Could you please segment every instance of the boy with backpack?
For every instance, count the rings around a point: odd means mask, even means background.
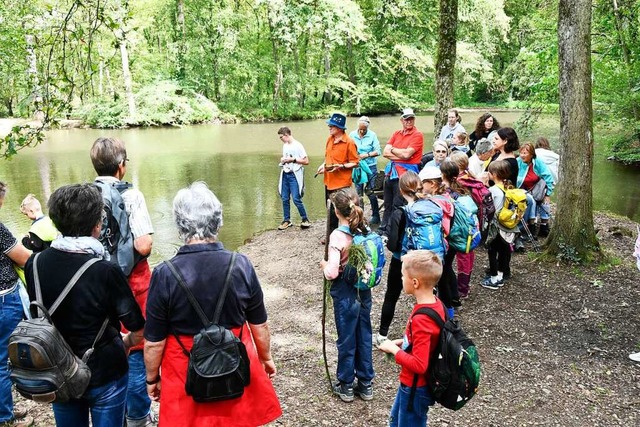
[[[132,188],[131,184],[122,181],[127,171],[128,160],[124,142],[116,138],[99,137],[94,143],[90,152],[91,161],[98,176],[94,182],[101,190],[105,204],[111,208],[105,210],[107,218],[103,218],[103,227],[100,238],[106,252],[110,253],[113,261],[117,262],[126,276],[133,295],[143,314],[146,318],[146,304],[151,274],[147,258],[151,251],[153,229],[144,196],[139,190]],[[131,348],[129,355],[129,379],[127,395],[127,426],[132,427],[144,427],[156,424],[155,416],[151,411],[151,401],[147,394],[146,383],[146,373],[143,356],[143,342]],[[105,228],[116,230],[105,232]]]
[[[393,355],[397,364],[401,366],[400,377],[400,385],[393,404],[389,418],[389,427],[409,427],[426,426],[429,407],[435,402],[428,389],[426,372],[429,367],[429,363],[438,343],[441,328],[428,316],[413,316],[420,308],[430,308],[437,312],[441,317],[445,319],[444,306],[434,294],[434,289],[442,273],[442,262],[436,254],[427,250],[413,250],[402,257],[402,280],[404,292],[415,297],[416,302],[408,321],[403,339],[383,341],[378,347],[379,350]]]
[[[22,244],[28,249],[34,252],[40,252],[48,248],[53,240],[57,237],[58,231],[50,218],[43,213],[41,204],[34,194],[28,194],[23,200],[20,207],[21,212],[31,220],[32,224],[27,234],[22,239]]]

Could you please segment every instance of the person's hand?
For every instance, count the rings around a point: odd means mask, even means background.
[[[319,166],[317,170],[316,175],[320,174],[324,174],[325,170],[325,167],[324,162],[323,164]]]
[[[383,341],[378,347],[378,349],[386,353],[395,354],[399,349],[398,345],[396,345],[396,341],[387,340]]]
[[[550,196],[545,195],[544,199],[543,200],[543,204],[550,204]]]
[[[147,384],[147,392],[149,396],[152,401],[159,401],[160,397],[161,387],[161,380],[155,384],[151,385]]]
[[[323,259],[322,261],[321,259],[320,266],[323,271],[328,263],[328,261]]]
[[[272,359],[270,359],[261,362],[265,371],[270,379],[274,378],[277,372],[277,370],[275,364]]]

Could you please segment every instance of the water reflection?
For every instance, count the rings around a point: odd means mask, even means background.
[[[11,161],[2,162],[0,178],[9,184],[10,189],[0,214],[3,221],[17,236],[26,233],[30,223],[19,211],[19,204],[26,193],[34,193],[44,203],[55,188],[68,183],[93,181],[95,174],[88,156],[91,145],[98,136],[109,135],[120,137],[126,142],[129,159],[126,178],[145,194],[155,230],[152,265],[171,256],[180,245],[171,214],[172,199],[178,190],[196,180],[206,181],[224,205],[224,222],[220,237],[227,247],[235,249],[255,233],[276,227],[282,219],[282,206],[277,191],[281,142],[277,137],[277,129],[285,124],[292,129],[294,137],[302,142],[310,157],[310,164],[305,171],[306,189],[304,201],[312,221],[325,216],[323,177],[313,178],[316,168],[322,161],[328,130],[323,119],[304,122],[185,127],[181,129],[139,129],[115,131],[89,130],[63,130],[50,132],[46,143],[34,149],[23,151]],[[601,148],[596,144],[596,158],[594,162],[594,208],[610,210],[640,221],[640,191],[638,170],[614,164],[606,160]],[[400,125],[398,116],[372,117],[371,129],[377,133],[383,145]],[[540,134],[548,137],[557,150],[558,123],[548,119],[541,127]],[[433,141],[432,116],[418,116],[416,125],[425,135],[425,141]],[[502,124],[509,125],[517,119],[518,113],[496,113]],[[463,123],[470,132],[479,113],[465,113]],[[357,118],[349,118],[348,131],[355,128]],[[296,209],[292,209],[293,223],[299,223]],[[322,235],[323,230],[312,227],[308,232]]]

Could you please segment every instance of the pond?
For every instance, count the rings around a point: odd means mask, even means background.
[[[302,142],[308,152],[310,163],[305,172],[306,193],[303,199],[312,221],[325,216],[322,176],[312,177],[322,160],[328,131],[324,119],[286,123],[190,126],[182,128],[162,128],[118,130],[69,129],[48,132],[46,142],[36,148],[24,150],[10,161],[3,161],[0,179],[10,185],[0,217],[16,236],[24,234],[29,229],[29,220],[19,212],[20,202],[26,194],[33,193],[44,203],[56,188],[64,184],[93,181],[95,175],[89,157],[89,149],[98,136],[112,135],[125,140],[129,159],[126,179],[144,193],[155,230],[152,265],[172,256],[180,245],[171,212],[172,200],[178,190],[197,180],[205,181],[223,203],[224,224],[219,237],[227,248],[235,249],[257,232],[277,227],[282,219],[282,205],[277,192],[281,143],[277,136],[277,129],[285,124],[290,127],[295,138]],[[594,169],[594,209],[607,210],[640,221],[640,190],[638,169],[625,167],[606,160],[603,148],[596,143]],[[400,125],[398,116],[372,117],[371,129],[377,133],[383,145]],[[548,118],[540,124],[540,135],[547,136],[558,150],[558,121]],[[425,141],[433,141],[433,115],[417,116],[416,126],[425,133]],[[480,112],[463,112],[463,124],[470,133]],[[519,117],[517,112],[495,113],[501,124],[510,125]],[[325,228],[313,227],[307,232],[316,234],[319,240]],[[357,118],[348,118],[348,131],[355,129]],[[297,211],[292,204],[292,217],[294,224],[300,224]]]

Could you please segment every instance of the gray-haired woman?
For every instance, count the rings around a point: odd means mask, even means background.
[[[243,254],[238,254],[231,275],[231,284],[224,301],[219,324],[233,331],[246,346],[250,361],[250,382],[241,398],[209,403],[196,403],[185,391],[188,358],[184,350],[191,350],[194,336],[205,326],[167,265],[162,264],[153,271],[147,305],[147,321],[144,336],[146,340],[144,352],[149,396],[160,401],[160,425],[185,426],[256,426],[265,424],[278,418],[282,412],[270,379],[276,374],[276,368],[271,356],[269,331],[261,286],[251,262]],[[217,239],[222,222],[222,204],[203,182],[197,182],[178,192],[173,202],[173,210],[180,237],[185,243],[171,261],[209,319],[212,319],[232,256]]]

